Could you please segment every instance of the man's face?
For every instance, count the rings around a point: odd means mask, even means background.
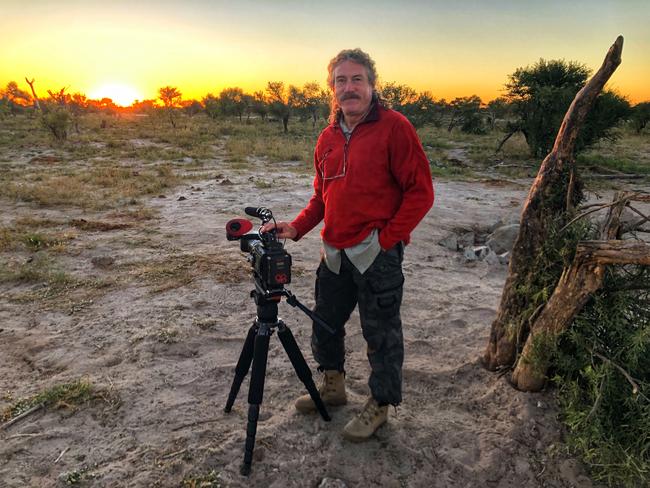
[[[336,66],[333,71],[334,79],[334,90],[337,101],[342,110],[344,116],[358,116],[367,112],[372,100],[373,88],[369,81],[366,68],[362,65],[354,62],[350,60],[346,60]]]

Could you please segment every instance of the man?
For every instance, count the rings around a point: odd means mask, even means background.
[[[396,406],[401,402],[402,365],[404,353],[400,311],[404,278],[401,267],[404,245],[408,244],[411,232],[433,204],[433,185],[428,162],[414,129],[404,116],[383,106],[375,90],[377,76],[374,61],[360,49],[343,50],[329,62],[328,83],[333,92],[330,125],[323,130],[316,144],[314,162],[315,170],[314,193],[307,205],[293,221],[266,224],[264,231],[277,227],[277,237],[298,240],[324,219],[322,234],[323,258],[317,272],[315,313],[337,331],[332,335],[314,322],[312,333],[312,350],[320,371],[325,372],[320,392],[325,405],[342,405],[347,403],[344,381],[345,350],[344,346],[345,324],[357,303],[371,369],[369,384],[371,394],[362,411],[345,426],[342,436],[351,441],[367,440],[387,419],[388,404]],[[296,409],[304,413],[317,410],[309,394],[296,399]]]

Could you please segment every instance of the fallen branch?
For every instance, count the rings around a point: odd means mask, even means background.
[[[26,417],[39,410],[45,406],[43,404],[39,404],[32,407],[26,411],[15,417],[2,425],[0,428],[4,430]]]
[[[638,384],[636,382],[626,370],[608,358],[598,353],[599,352],[592,351],[592,353],[603,361],[608,363],[616,368],[627,380],[632,386],[632,394],[638,394],[646,400],[650,402],[650,399],[641,393],[639,390]]]
[[[184,453],[187,452],[187,448],[185,448],[185,449],[167,454],[160,457],[161,460],[167,460]]]
[[[563,231],[575,222],[589,215],[605,208],[612,207],[617,205],[623,202],[627,202],[632,199],[635,194],[624,194],[623,197],[610,203],[606,204],[593,204],[588,206],[582,207],[583,209],[592,207],[596,206],[598,207],[578,215],[561,228],[559,232]]]
[[[69,447],[66,447],[59,455],[55,461],[54,460],[54,464],[57,464],[58,462],[69,449]]]
[[[639,179],[650,178],[650,175],[646,174],[585,174],[582,176],[586,179]]]
[[[16,434],[9,436],[6,438],[7,440],[16,438],[29,437],[36,437],[46,435],[43,433],[23,433],[19,434]]]

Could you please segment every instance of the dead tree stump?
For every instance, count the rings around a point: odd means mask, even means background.
[[[529,305],[527,297],[520,292],[539,271],[534,267],[535,258],[539,253],[548,235],[549,225],[554,219],[562,215],[578,201],[574,164],[574,150],[577,136],[586,116],[604,86],[621,62],[623,39],[620,35],[609,50],[601,67],[575,97],[564,118],[552,150],[543,161],[530,190],[522,212],[520,230],[512,252],[508,273],[496,319],[492,324],[490,338],[481,362],[490,370],[514,365],[518,344],[524,341],[528,334],[527,322],[523,320],[524,313]]]

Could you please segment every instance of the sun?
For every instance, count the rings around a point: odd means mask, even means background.
[[[89,94],[89,98],[94,99],[110,98],[116,105],[126,107],[132,105],[135,100],[141,100],[142,97],[138,90],[131,86],[125,84],[115,83],[107,83],[98,87]]]

